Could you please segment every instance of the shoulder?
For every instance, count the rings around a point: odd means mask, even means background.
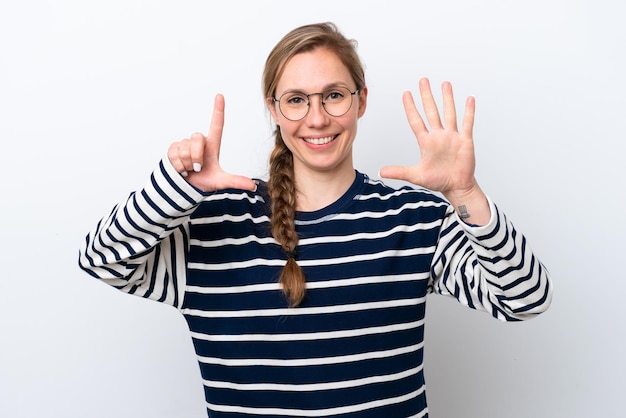
[[[386,184],[383,180],[370,178],[367,174],[359,173],[358,174],[363,184],[360,194],[354,198],[362,201],[385,202],[391,202],[395,204],[399,204],[413,202],[420,202],[437,206],[448,206],[447,201],[439,195],[427,189],[411,185],[393,186]]]
[[[426,222],[439,222],[445,218],[449,203],[439,195],[429,190],[411,185],[404,185],[397,187],[390,186],[381,180],[373,179],[366,175],[359,173],[359,180],[362,184],[358,193],[353,197],[354,203],[349,209],[355,213],[360,213],[362,217],[384,219],[395,224],[410,224]]]
[[[245,214],[267,215],[269,206],[269,197],[267,191],[267,184],[262,180],[254,179],[258,186],[256,191],[252,191],[232,188],[228,189],[220,190],[207,194],[200,203],[192,217],[200,217],[204,216],[230,214]]]

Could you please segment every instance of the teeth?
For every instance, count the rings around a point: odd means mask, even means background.
[[[333,135],[328,137],[322,138],[304,138],[305,141],[312,144],[317,145],[321,145],[326,144],[332,141],[334,139]]]

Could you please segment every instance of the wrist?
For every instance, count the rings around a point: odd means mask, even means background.
[[[488,200],[486,196],[476,182],[468,189],[444,193],[444,196],[454,208],[459,218],[465,223],[479,226],[483,226],[487,224],[491,217],[491,212]]]

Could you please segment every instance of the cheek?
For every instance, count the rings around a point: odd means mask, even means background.
[[[286,125],[283,120],[283,124],[277,125],[282,137],[283,141],[289,150],[293,152],[293,144],[296,139],[294,139],[294,130],[290,128],[288,122]]]
[[[345,115],[345,120],[344,118],[341,122],[342,127],[346,130],[352,131],[356,131],[357,129],[358,124],[359,120],[359,116],[356,112],[352,113],[352,111],[349,115]]]
[[[287,120],[283,118],[277,118],[277,125],[279,128],[284,139],[285,138],[290,138],[295,135],[295,134],[299,128],[300,124]]]

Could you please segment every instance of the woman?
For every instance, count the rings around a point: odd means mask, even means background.
[[[362,67],[354,45],[330,23],[303,26],[287,34],[268,55],[263,79],[266,104],[276,125],[274,149],[270,158],[270,178],[265,182],[223,172],[218,159],[224,116],[224,97],[217,95],[208,136],[197,133],[172,145],[145,187],[120,204],[88,235],[78,261],[82,269],[125,292],[167,303],[179,309],[189,324],[203,379],[208,413],[211,417],[292,416],[394,417],[427,417],[423,367],[424,298],[430,292],[453,296],[461,303],[507,321],[529,319],[546,310],[552,297],[548,273],[510,222],[481,190],[474,177],[473,125],[474,99],[468,98],[460,132],[450,83],[443,83],[443,124],[426,78],[419,81],[428,130],[408,92],[403,97],[406,113],[421,149],[420,163],[414,167],[384,167],[379,174],[384,177],[407,180],[421,187],[393,189],[353,169],[352,150],[358,120],[365,112],[368,92]],[[428,190],[441,192],[445,200]]]

